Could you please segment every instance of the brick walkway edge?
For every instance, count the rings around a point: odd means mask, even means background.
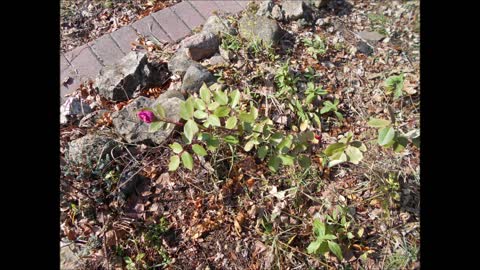
[[[60,99],[63,104],[65,94],[72,93],[83,81],[95,78],[100,70],[103,66],[113,64],[129,52],[131,47],[131,43],[137,38],[137,33],[147,36],[153,36],[159,40],[174,44],[190,34],[193,29],[203,24],[208,17],[212,15],[214,11],[232,13],[237,13],[244,9],[250,0],[199,1],[191,0],[190,1],[184,0],[184,1],[151,14],[129,25],[123,27],[111,33],[106,34],[95,40],[60,55]],[[69,77],[74,80],[67,86],[63,85],[63,81]]]

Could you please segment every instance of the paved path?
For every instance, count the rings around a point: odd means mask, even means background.
[[[72,92],[77,89],[81,82],[96,77],[101,68],[106,65],[114,63],[130,51],[131,44],[137,37],[137,32],[145,36],[153,36],[159,40],[174,43],[179,41],[191,33],[193,29],[203,24],[206,20],[215,10],[221,12],[236,13],[242,11],[250,0],[200,1],[196,0],[184,1],[149,15],[127,26],[125,26],[111,33],[106,34],[97,39],[63,54],[60,55],[60,95],[63,103],[64,95]],[[62,84],[63,80],[69,77],[73,79],[72,83],[66,86]]]

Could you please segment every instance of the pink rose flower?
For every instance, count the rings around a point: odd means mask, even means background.
[[[143,110],[145,111],[139,111],[137,114],[140,119],[144,122],[147,123],[152,123],[155,117],[153,113],[154,112]]]

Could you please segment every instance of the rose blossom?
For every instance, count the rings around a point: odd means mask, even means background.
[[[150,123],[153,122],[154,118],[154,116],[153,112],[144,110],[137,113],[138,117],[144,122],[146,123]]]

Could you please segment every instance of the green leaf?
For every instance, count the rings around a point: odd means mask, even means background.
[[[340,246],[336,243],[332,241],[328,241],[328,246],[331,252],[335,254],[341,261],[343,258],[342,252]]]
[[[276,172],[280,166],[281,160],[278,156],[271,156],[268,162],[268,167],[271,171]]]
[[[235,128],[237,124],[237,120],[236,116],[232,116],[228,118],[225,124],[225,126],[227,129],[231,129]]]
[[[292,156],[286,155],[278,155],[278,156],[281,160],[283,165],[288,166],[293,166],[294,164],[294,158]]]
[[[219,103],[221,105],[227,105],[228,103],[228,98],[227,94],[223,91],[219,89],[213,93],[215,101]]]
[[[276,150],[281,152],[284,151],[288,151],[290,148],[292,144],[292,135],[288,135],[277,145]]]
[[[171,149],[172,149],[174,153],[179,154],[183,149],[183,148],[179,143],[175,142],[174,143],[169,145]]]
[[[311,160],[308,156],[304,155],[301,155],[298,160],[299,163],[301,167],[306,168],[310,167],[311,165]]]
[[[187,151],[183,152],[181,156],[182,162],[185,168],[192,170],[193,168],[193,159],[189,152],[185,152]]]
[[[335,143],[330,145],[325,149],[324,153],[328,156],[332,156],[334,153],[343,152],[345,150],[346,146],[346,144],[342,143]]]
[[[179,168],[180,161],[180,157],[177,155],[175,155],[170,157],[169,167],[169,171],[173,171],[177,170],[178,166]]]
[[[221,105],[217,102],[213,102],[209,104],[208,105],[208,109],[209,111],[213,111]]]
[[[354,164],[358,164],[363,158],[363,155],[361,151],[357,148],[352,146],[348,146],[345,150],[345,152],[348,158],[348,161]]]
[[[408,143],[408,139],[406,137],[402,136],[399,136],[395,138],[395,144],[394,142],[393,147],[394,151],[398,153],[399,152],[403,151],[405,147],[406,147]]]
[[[191,98],[190,98],[185,101],[182,101],[180,104],[180,117],[185,120],[188,120],[192,118],[193,117],[194,109],[194,107]]]
[[[314,235],[316,235],[318,237],[322,237],[324,236],[326,231],[325,224],[322,222],[317,218],[313,220],[313,229]]]
[[[230,97],[231,101],[230,102],[230,106],[233,108],[238,105],[238,104],[240,100],[240,92],[238,89],[230,93]]]
[[[229,136],[225,136],[224,140],[226,140],[224,141],[230,144],[238,144],[239,142],[238,138],[232,135],[227,135]]]
[[[335,111],[335,114],[340,121],[342,121],[344,119],[343,115],[339,112]]]
[[[336,165],[347,161],[348,160],[347,155],[343,152],[336,152],[330,157],[331,161],[328,163],[328,167],[332,167]]]
[[[156,111],[157,115],[159,118],[164,118],[162,119],[166,118],[165,110],[164,109],[162,105],[160,104],[159,103],[156,107]]]
[[[215,115],[209,115],[207,119],[207,121],[210,125],[215,126],[221,126],[220,123],[220,119]]]
[[[191,143],[194,135],[199,131],[198,127],[194,120],[188,120],[184,126],[184,134],[188,141],[188,143]]]
[[[151,133],[157,132],[159,130],[164,127],[165,122],[160,121],[157,121],[150,123],[148,132],[149,131]]]
[[[206,84],[204,82],[203,84],[199,91],[201,99],[207,104],[209,104],[210,103],[211,95],[210,91]]]
[[[321,114],[327,113],[328,112],[332,110],[333,109],[333,105],[330,101],[326,101],[322,104],[324,105],[321,110],[320,113]]]
[[[245,144],[244,149],[247,153],[248,152],[252,149],[255,144],[255,140],[253,139],[250,140]]]
[[[307,248],[307,252],[308,254],[312,254],[316,253],[320,246],[322,242],[317,240],[312,242],[311,242]]]
[[[262,161],[268,153],[268,146],[262,145],[264,146],[259,147],[257,151],[258,156]]]
[[[367,124],[371,127],[376,128],[380,128],[385,127],[391,124],[391,121],[383,119],[374,118],[370,118],[369,122]]]
[[[365,152],[367,149],[364,143],[363,143],[359,141],[352,141],[350,144],[350,145],[359,149],[360,151]]]
[[[228,115],[230,112],[230,108],[226,106],[221,106],[217,108],[214,112],[215,115],[219,117],[224,117],[228,116]]]
[[[206,150],[200,145],[198,144],[193,144],[192,146],[192,150],[199,156],[206,156],[207,154]]]
[[[254,115],[252,113],[240,112],[238,116],[239,120],[247,123],[253,123],[255,120]]]
[[[384,146],[392,142],[393,139],[395,135],[395,131],[393,127],[389,126],[390,127],[384,127],[378,130],[378,143],[380,146]]]
[[[336,236],[330,234],[326,234],[328,235],[324,235],[324,236],[320,238],[323,240],[333,240],[337,238]]]
[[[208,115],[206,112],[198,110],[197,109],[194,113],[194,117],[198,119],[205,119],[209,116]]]
[[[206,108],[207,107],[205,103],[202,99],[200,99],[196,98],[194,104],[196,109],[204,111]]]

